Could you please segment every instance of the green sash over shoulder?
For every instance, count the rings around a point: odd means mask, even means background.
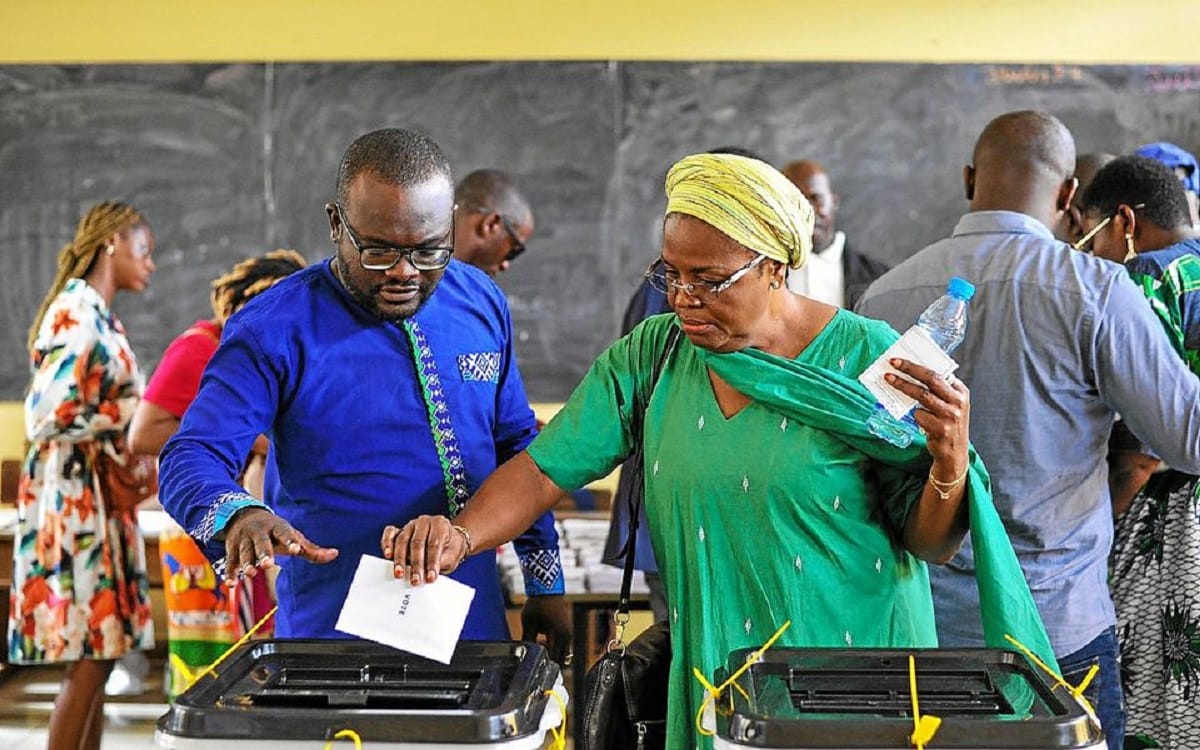
[[[697,347],[700,357],[718,376],[740,392],[779,413],[832,434],[864,454],[885,464],[912,469],[900,485],[884,489],[912,499],[921,495],[929,460],[924,435],[917,434],[907,447],[898,447],[874,435],[865,424],[875,408],[875,399],[859,382],[831,371],[751,349],[720,355]],[[967,484],[970,525],[985,641],[989,647],[1012,649],[1004,635],[1009,634],[1050,666],[1057,669],[1051,645],[1008,537],[991,499],[989,474],[972,446]]]

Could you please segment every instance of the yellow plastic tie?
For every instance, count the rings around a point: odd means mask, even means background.
[[[185,686],[189,686],[194,682],[195,678],[190,666],[176,653],[170,652],[167,657],[173,669],[172,686],[173,692],[183,692],[181,691],[175,691],[174,688],[181,680]]]
[[[909,741],[919,750],[924,750],[925,745],[931,742],[942,722],[941,718],[931,715],[920,715],[916,675],[915,658],[911,653],[908,660],[909,664],[910,693],[912,700],[912,707],[914,722],[914,730]]]
[[[552,738],[552,742],[547,750],[565,750],[566,746],[566,725],[567,707],[565,702],[561,696],[554,690],[544,690],[545,694],[555,700],[561,708],[561,719],[559,724],[555,727],[551,727],[550,732]]]
[[[324,750],[331,750],[335,740],[344,739],[348,739],[352,741],[356,750],[362,750],[362,741],[357,732],[351,729],[342,729],[335,733],[331,739],[325,745]]]
[[[216,677],[215,669],[219,665],[242,645],[251,639],[256,632],[276,613],[279,607],[275,606],[237,641],[211,664],[194,676],[185,668],[184,674],[188,676],[185,691],[191,688],[194,684],[207,675],[211,674]],[[178,668],[183,660],[172,660],[172,664]]]
[[[1090,718],[1099,726],[1100,722],[1094,708],[1083,694],[1094,678],[1099,672],[1099,665],[1093,665],[1078,686],[1073,686],[1047,665],[1027,647],[1009,634],[1005,634],[1005,639],[1011,643],[1034,663],[1053,679],[1055,686],[1060,686],[1066,689],[1077,701],[1083,708]]]
[[[707,695],[700,705],[695,718],[695,722],[698,733],[704,736],[712,736],[716,733],[702,726],[702,717],[710,702],[715,706],[724,694],[726,689],[732,685],[749,701],[749,695],[735,681],[754,664],[761,660],[762,656],[782,635],[792,625],[789,619],[767,640],[762,647],[751,653],[744,664],[719,686],[714,687],[698,667],[693,666],[693,674],[703,687]],[[729,703],[732,709],[732,696]]]

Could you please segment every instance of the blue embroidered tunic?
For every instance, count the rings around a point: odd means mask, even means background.
[[[401,525],[420,514],[453,514],[499,464],[525,448],[537,431],[514,357],[511,320],[504,295],[483,272],[453,260],[426,305],[404,324],[379,321],[346,292],[325,261],[294,274],[256,298],[226,323],[221,345],[206,369],[198,394],[160,458],[160,493],[165,508],[190,533],[218,567],[224,562],[224,544],[214,539],[237,509],[261,502],[245,494],[234,479],[257,434],[266,433],[272,441],[265,504],[317,544],[341,551],[332,563],[321,565],[279,555],[277,635],[281,637],[345,637],[333,628],[361,554],[380,555],[379,539],[385,524]],[[473,556],[451,576],[477,589],[462,639],[508,639],[493,550]],[[553,517],[549,512],[514,543],[521,559],[529,595],[563,593],[563,581]]]

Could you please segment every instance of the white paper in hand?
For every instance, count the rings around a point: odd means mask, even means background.
[[[912,326],[857,378],[887,410],[895,419],[901,419],[918,403],[885,381],[884,376],[890,372],[910,382],[916,381],[892,367],[889,362],[894,358],[903,359],[922,365],[947,378],[958,368],[958,364],[935,342],[926,330],[918,326]]]
[[[414,587],[406,580],[394,577],[392,561],[363,554],[335,627],[341,632],[377,642],[446,664],[450,663],[476,590],[445,576],[439,576],[435,583]]]

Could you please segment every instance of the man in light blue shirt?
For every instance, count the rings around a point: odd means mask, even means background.
[[[1175,353],[1146,301],[1121,266],[1075,251],[1049,231],[1068,208],[1075,189],[1073,138],[1060,121],[1043,113],[1026,111],[1004,114],[985,127],[963,176],[971,211],[960,220],[951,237],[927,247],[872,284],[857,307],[859,312],[906,330],[927,305],[943,293],[951,276],[963,277],[976,285],[966,340],[955,353],[962,366],[957,375],[972,389],[972,440],[991,473],[995,503],[1005,523],[1066,678],[1077,685],[1096,662],[1102,670],[1086,693],[1098,710],[1111,749],[1121,748],[1124,729],[1114,610],[1107,585],[1107,561],[1113,535],[1106,457],[1109,433],[1117,412],[1169,464],[1190,472],[1200,471],[1200,384]],[[940,643],[944,646],[983,645],[972,558],[969,540],[948,565],[930,567]]]

